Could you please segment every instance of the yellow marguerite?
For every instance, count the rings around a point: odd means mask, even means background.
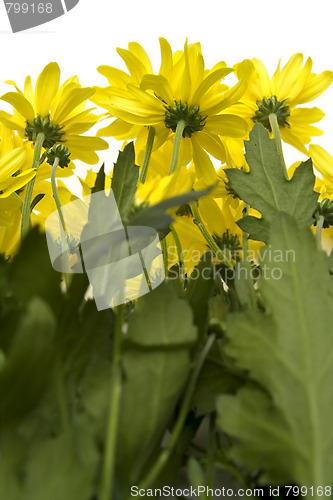
[[[312,136],[322,135],[322,131],[313,125],[322,119],[324,114],[319,108],[299,107],[301,105],[310,102],[322,94],[333,81],[333,71],[327,71],[317,74],[312,72],[312,61],[310,57],[303,64],[303,54],[297,53],[291,57],[286,65],[281,68],[279,64],[271,79],[265,67],[261,61],[255,58],[251,60],[245,60],[241,63],[235,65],[236,75],[241,81],[247,75],[248,88],[241,100],[241,104],[237,105],[232,109],[249,122],[251,128],[256,121],[261,122],[271,133],[272,127],[269,115],[275,114],[279,126],[282,140],[306,154],[305,145],[309,143]]]
[[[105,66],[100,67],[99,71],[108,78],[110,85],[104,89],[98,88],[92,100],[109,111],[111,117],[116,117],[115,121],[100,131],[98,135],[109,135],[122,140],[137,138],[136,149],[143,150],[147,139],[147,127],[154,127],[155,131],[154,150],[158,149],[169,138],[178,144],[181,140],[190,160],[194,161],[197,177],[205,180],[206,184],[213,184],[216,179],[216,173],[210,155],[224,163],[226,159],[226,150],[220,136],[245,138],[248,132],[248,126],[242,118],[228,112],[228,108],[239,100],[246,90],[246,84],[244,78],[231,88],[221,82],[224,77],[233,72],[233,68],[228,68],[224,62],[219,62],[210,70],[205,69],[200,43],[185,44],[184,50],[173,53],[169,43],[162,37],[160,41],[161,53],[161,64],[158,76],[154,74],[148,55],[138,43],[129,43],[129,50],[117,49],[124,61],[130,74]]]
[[[95,151],[109,148],[108,144],[101,138],[80,135],[89,130],[97,121],[98,117],[92,113],[92,109],[85,109],[87,100],[93,95],[94,89],[81,87],[76,76],[71,77],[60,86],[60,69],[57,63],[51,62],[43,69],[38,78],[34,89],[29,75],[26,79],[23,93],[12,80],[7,82],[15,87],[16,91],[4,94],[1,99],[13,106],[13,115],[0,110],[0,121],[11,130],[16,130],[21,137],[35,142],[39,133],[44,133],[43,147],[48,149],[56,143],[64,143],[70,151],[72,160],[78,159],[90,164],[98,163],[98,157]]]

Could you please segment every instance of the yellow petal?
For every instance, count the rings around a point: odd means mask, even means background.
[[[17,130],[20,135],[23,136],[25,135],[25,122],[23,119],[19,120],[15,117],[4,111],[0,111],[0,122],[10,129],[11,130]]]
[[[124,61],[133,79],[139,84],[144,74],[146,74],[146,69],[143,63],[130,51],[125,49],[117,48],[117,51]]]
[[[197,176],[199,179],[201,178],[206,182],[207,186],[213,185],[216,181],[217,175],[213,165],[207,153],[202,149],[200,145],[195,138],[195,134],[193,134],[191,138],[192,145],[193,151],[193,159]]]
[[[232,72],[234,70],[230,68],[222,68],[211,73],[201,82],[194,94],[192,98],[192,105],[199,105],[202,98],[205,93],[217,82]]]
[[[167,79],[161,75],[144,75],[141,82],[140,86],[142,90],[151,90],[155,92],[157,96],[161,98],[168,104],[172,105],[174,101],[172,90]]]
[[[197,141],[203,149],[207,151],[210,154],[223,163],[225,163],[226,157],[226,153],[223,145],[221,141],[218,136],[215,136],[211,134],[206,133],[202,131],[198,133],[197,132],[196,137]]]
[[[207,118],[205,127],[207,131],[219,135],[239,138],[244,137],[248,134],[248,130],[249,130],[247,122],[242,118],[235,115],[223,114]]]
[[[36,112],[43,117],[48,115],[54,99],[57,93],[59,88],[60,74],[60,69],[57,63],[51,62],[46,66],[40,74],[37,80],[35,91],[35,98]]]
[[[144,49],[139,43],[135,42],[130,42],[128,45],[129,51],[135,55],[141,62],[144,65],[146,74],[147,73],[153,73],[153,69],[148,55]]]
[[[98,131],[97,134],[98,137],[113,137],[119,140],[126,140],[134,138],[139,131],[138,127],[132,124],[128,123],[121,119],[115,119],[112,123]]]
[[[298,103],[302,104],[313,100],[322,94],[331,84],[333,80],[333,71],[325,71],[320,74],[316,75],[315,74],[311,75],[308,81],[303,90],[297,97]]]
[[[264,65],[259,59],[253,57],[252,61],[258,74],[261,87],[261,94],[263,97],[266,96],[271,96],[272,94],[272,90],[271,81],[269,77],[266,69]]]
[[[59,125],[83,102],[93,95],[95,89],[89,88],[73,88],[66,97],[66,99],[62,99],[54,112],[53,121]]]
[[[323,176],[326,179],[333,185],[333,157],[319,145],[309,145],[309,154],[313,161],[315,167]]]
[[[288,97],[295,84],[297,81],[303,65],[303,54],[297,53],[292,56],[287,63],[281,70],[278,74],[273,76],[272,80],[274,87],[274,94],[278,96],[278,98],[282,100]]]
[[[27,152],[25,148],[21,147],[22,148],[17,148],[6,154],[0,159],[0,182],[10,177],[16,172],[21,169],[25,162],[27,157]]]
[[[10,104],[27,120],[32,121],[35,116],[34,110],[32,106],[28,100],[21,94],[13,92],[9,92],[2,96],[1,99]]]
[[[36,174],[36,169],[29,169],[14,177],[12,177],[12,179],[9,185],[1,195],[0,193],[0,198],[6,198],[10,196],[11,194],[25,186]],[[0,189],[3,189],[4,186],[0,183]]]
[[[160,74],[166,77],[170,77],[173,68],[172,49],[169,43],[165,38],[161,37],[159,39],[161,55],[161,64],[159,74]]]
[[[110,85],[118,86],[126,88],[127,84],[130,83],[131,79],[129,75],[125,72],[116,68],[110,66],[104,65],[102,65],[97,68],[97,71],[101,74],[106,77]]]

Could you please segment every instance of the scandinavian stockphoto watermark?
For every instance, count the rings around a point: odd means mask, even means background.
[[[62,207],[62,221],[56,209],[46,220],[45,226],[48,248],[53,268],[62,273],[69,274],[86,272],[90,283],[97,308],[101,310],[116,306],[138,298],[150,292],[162,283],[165,277],[165,266],[159,236],[155,229],[145,226],[124,226],[113,191],[101,191],[71,202]],[[259,254],[250,250],[242,257],[242,261],[231,267],[221,266],[223,253],[228,251],[227,247],[221,251],[221,260],[207,248],[206,255],[211,254],[207,261],[214,265],[198,266],[203,256],[202,249],[184,249],[179,260],[179,248],[168,245],[168,279],[179,279],[179,269],[171,266],[180,261],[184,272],[190,272],[192,281],[200,278],[204,280],[222,279],[227,286],[231,280],[250,279],[255,281],[261,277],[265,279],[280,280],[283,275],[281,263],[294,262],[296,258],[294,249],[285,251],[273,249],[269,246],[263,248]]]
[[[79,0],[32,0],[28,1],[20,0],[11,1],[3,0],[5,5],[6,10],[13,33],[18,32],[44,24],[61,16],[72,9],[78,4]]]
[[[152,228],[144,226],[124,226],[120,214],[112,189],[85,196],[82,200],[78,199],[63,206],[62,211],[63,221],[60,220],[58,211],[54,211],[46,220],[45,226],[48,248],[53,268],[61,273],[87,273],[98,311],[119,305],[138,298],[150,292],[163,282],[165,276],[164,271],[163,258],[158,233]]]

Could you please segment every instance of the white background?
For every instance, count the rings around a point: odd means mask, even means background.
[[[285,63],[294,52],[301,52],[313,58],[315,72],[333,68],[333,4],[332,0],[279,0],[274,2],[269,0],[218,0],[186,1],[176,0],[81,0],[75,8],[63,16],[39,27],[20,33],[12,34],[3,2],[0,0],[0,61],[0,94],[8,90],[3,80],[14,80],[21,87],[26,75],[30,74],[34,80],[45,65],[52,60],[59,62],[63,79],[77,73],[83,85],[106,85],[106,79],[97,73],[96,67],[101,64],[113,65],[125,69],[115,47],[126,48],[129,41],[138,41],[147,49],[157,71],[159,67],[159,50],[158,37],[163,36],[168,39],[174,50],[182,48],[186,37],[191,42],[201,41],[206,67],[212,67],[217,61],[224,60],[231,66],[245,58],[259,57],[272,74],[280,58]],[[313,104],[322,108],[327,116],[319,123],[325,134],[313,141],[325,147],[333,156],[333,85]],[[287,162],[302,158],[301,153],[287,152]],[[103,158],[108,160],[108,153],[114,159],[115,152],[109,151]]]

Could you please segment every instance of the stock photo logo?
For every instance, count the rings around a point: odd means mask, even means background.
[[[41,25],[59,17],[71,10],[78,4],[79,0],[41,0],[31,1],[18,0],[11,2],[4,0],[6,10],[13,33],[18,32]]]
[[[164,271],[163,258],[158,234],[155,229],[145,226],[124,226],[117,205],[112,189],[91,194],[62,206],[63,222],[59,217],[58,211],[53,212],[47,219],[45,225],[46,235],[49,253],[52,265],[56,271],[66,273],[87,273],[98,311],[122,304],[140,297],[150,292],[163,282],[165,276]]]

